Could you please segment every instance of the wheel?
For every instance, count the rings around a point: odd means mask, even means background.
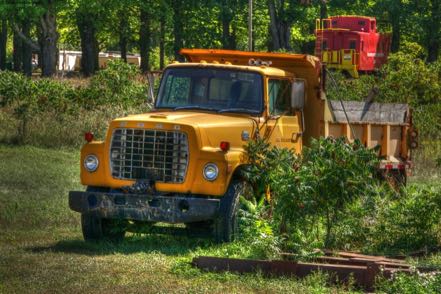
[[[82,230],[85,241],[95,241],[106,240],[116,242],[121,242],[124,238],[126,230],[124,221],[117,220],[111,219],[104,219],[92,214],[88,213],[82,213],[81,218]]]
[[[81,223],[83,236],[85,241],[92,241],[107,240],[117,242],[123,241],[125,235],[127,222],[125,220],[111,219],[105,219],[98,216],[93,213],[82,213],[81,216]],[[108,190],[104,188],[92,187],[87,187],[86,191],[91,192],[104,192]]]
[[[400,188],[407,185],[407,178],[406,171],[399,170],[396,170],[392,171],[384,172],[382,176],[389,184],[392,188],[398,191]]]
[[[239,200],[240,196],[244,194],[249,186],[245,181],[232,180],[225,194],[221,199],[218,217],[215,219],[213,231],[214,235],[216,241],[220,243],[225,242],[230,242],[234,240],[237,236],[239,232],[238,219],[239,204]]]

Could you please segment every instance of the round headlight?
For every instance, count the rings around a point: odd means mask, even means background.
[[[210,163],[206,164],[203,170],[203,174],[205,179],[209,181],[214,181],[218,176],[218,167],[213,163]]]
[[[89,172],[93,172],[97,170],[99,163],[98,158],[94,155],[87,155],[84,161],[84,166]]]

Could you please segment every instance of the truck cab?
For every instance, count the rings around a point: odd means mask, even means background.
[[[332,117],[330,108],[322,91],[320,77],[320,64],[315,57],[304,55],[261,53],[221,50],[186,49],[181,51],[189,62],[171,64],[164,71],[154,108],[149,112],[116,119],[111,122],[104,141],[89,141],[81,150],[81,183],[87,187],[87,191],[73,191],[69,193],[69,208],[81,213],[83,235],[86,240],[124,237],[125,226],[116,230],[117,224],[132,222],[153,223],[157,222],[183,223],[190,227],[195,226],[211,227],[217,241],[231,241],[237,229],[236,217],[239,197],[246,187],[241,171],[248,164],[244,146],[249,141],[258,137],[263,138],[273,145],[291,149],[298,154],[312,137],[326,136],[344,129],[344,123]],[[347,132],[339,135],[349,135],[348,140],[353,140]]]

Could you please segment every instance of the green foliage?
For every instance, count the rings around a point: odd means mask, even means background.
[[[379,280],[376,284],[376,290],[381,293],[400,294],[435,294],[441,292],[441,276],[438,272],[418,273],[410,275],[406,273],[398,273],[394,275],[390,280],[384,279]]]
[[[441,200],[441,190],[435,188],[419,187],[411,186],[404,189],[399,196],[388,194],[377,200],[374,217],[375,221],[372,225],[371,231],[370,244],[374,251],[386,251],[391,250],[403,252],[407,252],[424,248],[432,248],[439,245],[440,238]]]
[[[297,157],[292,151],[271,146],[262,140],[249,143],[246,148],[249,155],[250,167],[246,177],[251,180],[261,193],[268,187],[271,192],[272,203],[274,207],[273,216],[273,225],[277,233],[288,241],[284,244],[297,252],[309,248],[319,247],[323,244],[328,247],[335,244],[334,225],[339,223],[343,219],[351,205],[363,196],[369,195],[370,190],[374,182],[373,175],[377,162],[377,158],[374,151],[366,149],[358,140],[352,144],[346,143],[343,138],[334,140],[321,138],[313,141],[310,147],[304,149],[301,157]]]
[[[90,106],[103,105],[120,104],[129,106],[141,104],[147,100],[147,92],[148,90],[146,81],[138,80],[139,70],[134,66],[117,59],[108,62],[107,67],[99,72],[91,78],[90,84],[87,90],[94,94],[95,97],[87,97],[87,100],[81,101],[86,105],[92,105]]]
[[[28,143],[52,147],[59,146],[79,146],[82,142],[82,134],[86,131],[94,131],[98,137],[103,137],[109,121],[113,118],[135,112],[137,113],[148,110],[150,106],[147,102],[147,81],[138,74],[138,70],[132,66],[117,60],[109,63],[107,68],[101,71],[89,81],[85,80],[30,79],[20,74],[7,71],[0,72],[0,104],[1,110],[0,121],[3,127],[0,136],[3,141],[10,142]],[[79,85],[73,84],[80,81]]]
[[[263,140],[257,140],[249,143],[246,147],[249,157],[250,166],[245,176],[254,184],[258,201],[247,210],[255,213],[248,216],[248,234],[256,236],[267,235],[278,242],[271,243],[302,256],[313,254],[315,248],[330,247],[348,250],[362,250],[368,252],[405,253],[424,248],[434,248],[441,244],[441,187],[411,186],[404,188],[398,193],[387,184],[379,182],[375,176],[378,163],[376,151],[367,149],[357,141],[349,145],[343,138],[336,139],[322,138],[313,142],[309,148],[305,148],[300,156],[296,156],[292,151],[271,146]],[[264,196],[268,188],[271,193],[271,203],[265,205]]]

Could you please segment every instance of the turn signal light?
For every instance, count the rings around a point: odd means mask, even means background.
[[[93,141],[94,137],[93,133],[91,132],[86,132],[84,136],[86,141],[89,142]]]
[[[229,150],[230,148],[230,143],[226,141],[222,141],[221,143],[220,141],[220,149],[225,152]]]

